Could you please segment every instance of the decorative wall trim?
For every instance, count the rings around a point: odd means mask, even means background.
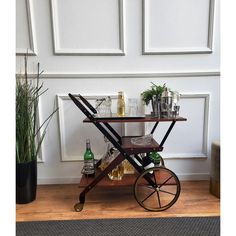
[[[202,152],[200,153],[163,153],[162,155],[164,159],[198,159],[207,158],[207,153],[208,135],[208,131],[209,109],[209,99],[210,95],[208,94],[182,94],[180,99],[188,99],[203,98],[204,100],[204,121],[202,147]],[[58,107],[60,107],[59,112],[58,110],[59,124],[60,139],[61,155],[61,161],[65,161],[67,162],[71,160],[72,161],[79,161],[77,160],[73,160],[73,158],[69,158],[66,155],[65,145],[66,145],[64,132],[65,128],[64,123],[65,125],[63,114],[63,101],[66,100],[70,100],[70,98],[66,95],[64,95],[60,94],[62,95],[57,95]],[[89,100],[94,100],[98,98],[104,97],[104,95],[90,95],[84,97]],[[112,99],[116,99],[118,97],[115,95],[110,95]],[[122,129],[122,133],[125,134],[125,126],[123,126]]]
[[[53,42],[54,54],[57,55],[75,55],[86,56],[91,55],[89,56],[109,55],[114,56],[118,55],[120,56],[125,55],[125,45],[124,25],[125,27],[124,18],[124,7],[123,0],[118,0],[119,22],[119,48],[117,49],[64,49],[60,47],[60,41],[58,31],[59,25],[58,27],[57,14],[57,0],[51,0],[51,16],[52,22]]]
[[[91,78],[149,78],[170,77],[198,77],[217,76],[221,76],[220,71],[202,71],[196,72],[198,71],[186,72],[156,72],[152,73],[148,72],[134,73],[83,73],[85,74],[77,73],[72,74],[70,73],[43,73],[40,78],[61,79],[69,78],[71,79],[76,78],[74,79],[81,78],[86,78],[84,79]],[[36,78],[35,74],[28,74],[29,78]],[[16,74],[17,77],[21,74]]]
[[[16,55],[19,56],[26,54],[28,51],[28,55],[32,56],[36,56],[37,54],[36,44],[35,27],[33,13],[33,5],[32,0],[25,0],[26,2],[26,8],[27,16],[28,26],[29,38],[30,48],[17,48],[16,51]]]
[[[186,94],[181,94],[181,99],[188,99],[203,98],[204,100],[204,119],[202,143],[202,152],[200,153],[183,153],[173,154],[167,153],[163,155],[164,158],[169,159],[190,159],[195,158],[193,159],[200,158],[207,158],[208,156],[207,150],[208,140],[208,132],[209,128],[208,124],[209,120],[209,104],[210,94],[202,93],[193,93],[189,94],[185,93]]]
[[[180,48],[169,48],[165,49],[161,48],[149,48],[148,41],[148,36],[149,34],[147,25],[148,21],[147,16],[149,15],[148,12],[148,1],[150,0],[143,0],[142,9],[143,13],[142,20],[142,28],[143,26],[142,35],[142,54],[145,55],[162,55],[183,54],[205,54],[212,53],[213,49],[213,38],[214,18],[214,14],[215,0],[209,0],[209,12],[208,29],[208,33],[207,46],[205,47],[200,47]]]
[[[181,100],[184,99],[188,99],[203,98],[204,100],[204,109],[203,128],[202,147],[202,151],[199,153],[166,153],[164,152],[161,154],[164,159],[172,160],[181,159],[206,159],[208,156],[208,152],[207,148],[208,142],[208,132],[209,126],[208,128],[209,114],[209,100],[210,96],[209,94],[201,93],[193,93],[189,94],[185,93],[182,93],[181,96]],[[145,128],[144,128],[145,130],[147,129]]]
[[[66,139],[64,129],[65,131],[65,125],[64,118],[63,113],[64,115],[63,108],[63,101],[67,100],[71,100],[68,95],[62,94],[58,94],[57,96],[57,100],[59,109],[58,111],[59,129],[61,155],[61,162],[81,161],[74,158],[71,158],[67,156],[65,148],[66,143],[65,140]],[[106,96],[110,96],[113,99],[117,99],[117,95],[108,94],[104,95],[99,94],[97,95],[88,95],[83,97],[87,99],[88,100],[94,100],[98,98],[102,98]],[[78,158],[79,156],[82,161],[83,159],[83,157],[77,155]],[[123,132],[123,126],[122,128],[122,134]]]

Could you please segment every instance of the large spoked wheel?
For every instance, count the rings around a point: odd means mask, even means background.
[[[168,169],[164,167],[154,167],[146,170],[142,172],[135,182],[134,187],[134,192],[135,198],[138,204],[147,210],[152,211],[162,211],[167,209],[173,205],[177,200],[180,194],[180,182],[178,178],[175,173]],[[150,178],[153,183],[153,187],[145,178],[145,177]]]

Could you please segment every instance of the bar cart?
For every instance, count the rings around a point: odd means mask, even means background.
[[[164,161],[161,157],[161,161],[159,165],[146,169],[143,163],[143,156],[147,155],[151,152],[162,152],[164,144],[176,122],[188,120],[182,117],[166,118],[159,118],[148,115],[136,117],[118,117],[114,116],[108,117],[98,117],[96,109],[81,95],[73,95],[69,93],[68,95],[79,109],[83,112],[86,117],[83,122],[86,123],[93,123],[98,129],[111,143],[119,152],[115,159],[102,171],[97,169],[96,174],[94,178],[86,178],[83,176],[79,186],[84,188],[79,197],[79,202],[74,205],[74,209],[78,212],[82,211],[86,195],[91,189],[97,185],[103,186],[112,185],[133,185],[134,196],[139,205],[145,209],[151,211],[162,211],[167,209],[173,205],[177,200],[180,194],[181,188],[179,179],[174,172],[165,167]],[[150,134],[154,133],[159,123],[164,122],[170,122],[170,125],[159,145],[152,137],[150,144],[144,145],[134,145],[131,139],[135,137],[128,136],[122,137],[115,131],[109,123],[124,123],[128,122],[155,122]],[[136,174],[125,175],[121,181],[111,181],[107,176],[115,167],[122,163],[126,159],[135,168]],[[101,159],[96,163],[96,167],[100,166]]]

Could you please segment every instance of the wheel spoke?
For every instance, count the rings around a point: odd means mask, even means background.
[[[160,188],[161,187],[170,180],[173,176],[171,176],[158,187]]]
[[[157,192],[158,202],[161,209],[161,207],[160,196],[158,190]]]
[[[145,201],[152,195],[157,191],[155,190],[145,198],[142,202],[143,203]]]
[[[157,188],[157,183],[155,173],[154,171],[153,173],[156,186]]]
[[[169,194],[174,195],[176,194],[163,190],[160,189],[159,191]]]

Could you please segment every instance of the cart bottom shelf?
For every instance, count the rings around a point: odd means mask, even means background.
[[[111,180],[108,176],[104,176],[102,180],[97,183],[96,186],[106,187],[113,186],[133,186],[136,180],[139,175],[136,171],[134,174],[124,174],[122,180]],[[97,170],[95,177],[88,177],[84,175],[82,177],[78,187],[85,187],[89,185],[101,172],[100,170]],[[160,184],[166,181],[170,176],[165,172],[160,172],[156,177],[156,178]],[[170,179],[167,184],[173,184],[173,179]],[[143,178],[142,182],[145,186],[147,183]]]
[[[107,186],[129,186],[133,185],[138,175],[136,174],[125,174],[122,179],[123,180],[110,180],[108,176],[106,176],[99,182],[98,182],[96,186],[106,187]],[[100,170],[96,175],[95,177],[87,177],[84,175],[83,175],[79,184],[79,187],[85,187],[91,183],[96,177],[100,172]]]

